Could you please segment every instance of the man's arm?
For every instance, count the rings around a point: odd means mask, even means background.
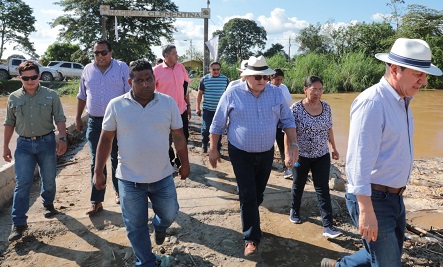
[[[220,138],[220,134],[216,134],[210,133],[210,141],[209,156],[209,160],[212,167],[215,168],[217,167],[217,162],[221,163],[220,154],[217,148],[218,142]]]
[[[67,148],[67,141],[63,141],[58,138],[66,137],[66,123],[63,121],[61,121],[56,123],[57,129],[59,134],[57,139],[56,142],[56,152],[57,156],[61,156],[62,155],[66,152]]]
[[[361,234],[362,238],[369,242],[372,241],[376,241],[378,234],[378,222],[373,208],[372,201],[370,196],[356,195],[357,200],[359,207],[360,214],[359,215],[359,233]]]
[[[282,130],[285,132],[284,138],[285,154],[285,166],[292,169],[294,165],[298,160],[299,156],[299,150],[296,132],[296,128],[287,128]]]
[[[93,182],[97,190],[102,190],[106,188],[106,184],[105,179],[103,172],[106,163],[111,151],[112,145],[113,140],[115,135],[115,131],[110,131],[102,130],[97,148],[95,165]]]
[[[201,90],[198,90],[198,92],[196,102],[196,112],[198,116],[201,116],[202,115],[201,104],[203,93],[205,91]]]
[[[76,129],[77,131],[81,131],[83,124],[82,119],[82,115],[86,105],[86,101],[83,100],[78,98],[77,106],[76,121]]]
[[[181,180],[184,180],[189,176],[190,172],[190,168],[188,156],[187,143],[186,139],[184,135],[183,130],[182,128],[178,128],[180,129],[171,130],[171,135],[172,135],[175,148],[181,163],[181,165],[179,168],[179,176]]]
[[[4,132],[4,136],[3,155],[3,159],[7,162],[11,162],[12,158],[11,150],[9,148],[9,144],[12,137],[14,131],[14,127],[9,125],[5,125]]]

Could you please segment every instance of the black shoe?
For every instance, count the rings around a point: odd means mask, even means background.
[[[208,149],[208,144],[206,143],[202,143],[202,151],[203,153],[207,153]]]
[[[160,231],[154,230],[154,236],[156,244],[159,245],[163,244],[165,240],[166,236],[166,231]]]
[[[12,242],[13,241],[20,239],[23,235],[23,233],[28,227],[26,223],[25,225],[15,226],[14,226],[12,231],[8,238],[8,240]]]
[[[46,218],[50,218],[57,214],[58,213],[57,209],[56,211],[53,204],[49,204],[51,205],[45,205],[44,208],[45,209],[44,213],[44,217]]]

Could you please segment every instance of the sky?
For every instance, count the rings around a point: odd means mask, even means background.
[[[233,18],[243,18],[254,20],[258,26],[263,26],[267,33],[267,40],[266,49],[277,42],[283,45],[285,52],[292,56],[298,51],[294,39],[300,30],[311,24],[323,24],[328,21],[333,21],[335,26],[346,25],[353,22],[380,22],[384,16],[389,15],[392,11],[387,4],[391,0],[373,0],[369,1],[355,0],[271,0],[210,0],[211,17],[209,21],[209,39],[212,38],[212,32],[223,29],[224,24]],[[63,14],[61,7],[52,3],[56,0],[37,1],[33,0],[24,0],[33,10],[33,14],[36,18],[35,27],[37,31],[30,34],[30,41],[34,43],[37,54],[43,55],[48,46],[56,42],[59,28],[52,28],[48,25],[57,17]],[[191,43],[196,51],[203,51],[203,19],[177,19],[174,25],[178,31],[173,35],[179,56],[185,54]],[[178,7],[179,11],[198,12],[203,8],[207,8],[208,0],[172,0]],[[407,5],[416,4],[423,5],[436,10],[443,10],[443,0],[405,0],[406,5],[401,5],[405,13]],[[22,54],[21,52],[12,50],[14,45],[7,45],[2,58],[6,58],[10,55],[16,53]],[[153,47],[154,52],[159,58],[161,55],[161,46]]]

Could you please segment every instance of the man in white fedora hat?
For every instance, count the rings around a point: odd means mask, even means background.
[[[257,57],[253,56],[249,58],[247,67],[240,76],[245,77],[246,82],[236,84],[224,93],[217,107],[213,121],[210,128],[210,140],[209,159],[212,167],[216,168],[221,156],[216,148],[221,134],[227,130],[228,146],[228,152],[237,182],[239,194],[243,233],[245,242],[244,255],[248,256],[256,252],[262,236],[260,225],[259,206],[263,202],[264,194],[271,170],[274,156],[274,142],[278,123],[288,136],[286,144],[286,166],[291,167],[298,159],[298,146],[296,137],[295,124],[292,114],[280,90],[267,82],[269,75],[276,73],[266,65],[265,58],[261,56]]]
[[[354,223],[358,227],[365,248],[354,254],[342,258],[339,262],[326,258],[322,260],[321,266],[381,266],[398,267],[402,266],[401,261],[404,234],[406,225],[405,216],[405,208],[402,195],[405,189],[411,172],[413,161],[413,136],[414,124],[412,114],[409,105],[412,98],[419,90],[423,86],[427,84],[427,74],[440,76],[443,72],[431,63],[431,51],[429,46],[424,40],[400,38],[395,41],[389,53],[377,53],[374,57],[386,63],[386,71],[379,83],[365,90],[354,100],[350,111],[351,117],[349,139],[346,163],[346,173],[348,180],[346,199],[349,212]]]

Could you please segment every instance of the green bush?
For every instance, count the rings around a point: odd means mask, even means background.
[[[57,91],[59,95],[76,95],[78,91],[79,85],[79,80],[73,80],[69,82],[63,81],[62,82],[58,81],[45,82],[41,81],[40,82],[41,85]],[[6,95],[13,92],[22,87],[22,84],[20,80],[16,79],[13,79],[9,80],[0,80],[0,92],[4,95]]]

